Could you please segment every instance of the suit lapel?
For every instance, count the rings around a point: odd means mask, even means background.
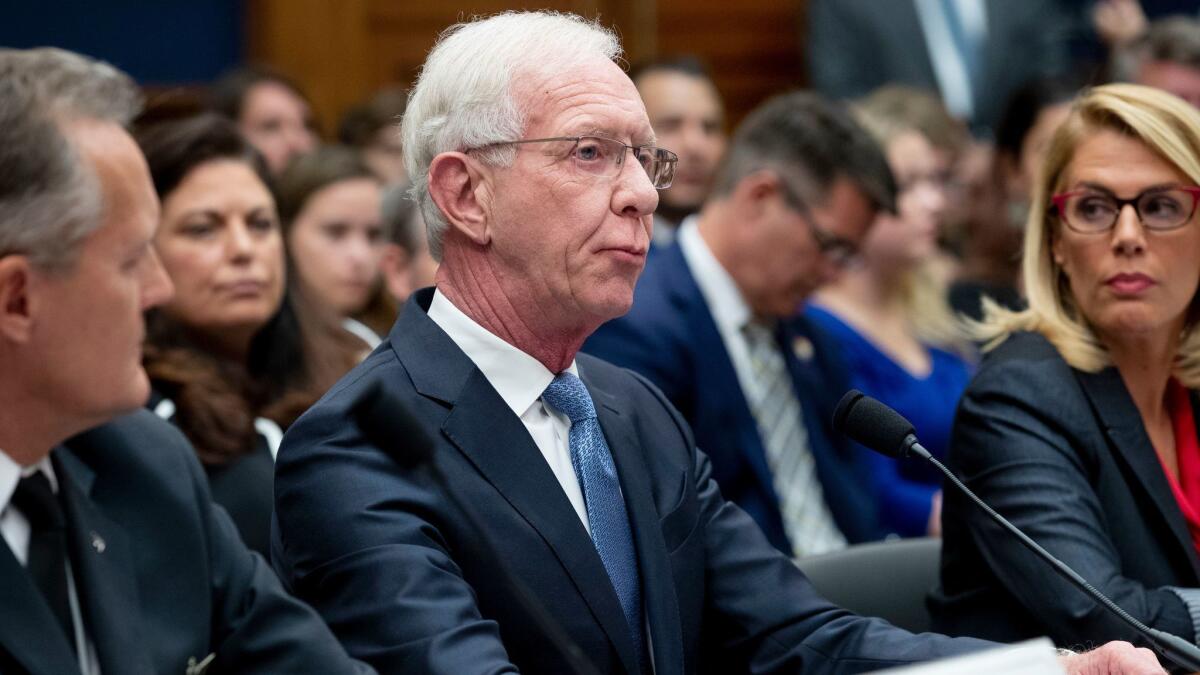
[[[584,370],[580,372],[595,402],[599,421],[616,465],[635,541],[644,606],[650,627],[656,675],[680,673],[684,660],[682,652],[682,631],[672,571],[661,529],[660,519],[656,508],[642,446],[633,429],[633,416],[624,398],[599,389],[590,380]]]
[[[520,420],[510,410],[481,372],[425,313],[431,292],[411,301],[390,337],[418,392],[452,406],[441,427],[444,435],[550,547],[610,640],[629,673],[637,673],[637,662],[621,606],[611,583],[596,583],[609,578],[598,553],[556,478]]]
[[[122,528],[102,513],[90,497],[94,477],[90,469],[67,449],[61,448],[55,451],[56,473],[63,478],[60,483],[66,516],[71,530],[70,544],[72,561],[82,613],[90,637],[96,649],[102,672],[113,673],[149,674],[154,672],[137,629],[139,615],[138,592],[129,540]]]
[[[1087,373],[1076,371],[1086,393],[1104,426],[1115,454],[1128,467],[1172,533],[1179,552],[1186,556],[1196,577],[1200,580],[1200,560],[1192,543],[1185,520],[1173,498],[1173,493],[1158,456],[1145,431],[1136,408],[1117,371],[1110,367],[1099,373]]]
[[[672,304],[678,307],[687,324],[694,332],[697,354],[717,381],[713,389],[721,394],[725,407],[733,408],[735,426],[742,431],[738,435],[740,450],[766,494],[771,495],[773,501],[777,499],[772,474],[757,424],[742,388],[735,369],[708,305],[687,264],[679,244],[675,243],[671,248],[663,252],[663,263],[670,266],[666,269]],[[726,392],[738,392],[739,396],[729,396]]]
[[[0,547],[0,645],[19,663],[31,672],[40,675],[80,675],[79,664],[49,608],[27,573],[6,544]]]

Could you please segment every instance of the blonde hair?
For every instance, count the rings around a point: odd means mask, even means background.
[[[1058,218],[1048,207],[1052,195],[1064,188],[1066,169],[1079,145],[1097,131],[1111,130],[1141,142],[1200,185],[1200,112],[1178,97],[1153,88],[1130,84],[1110,84],[1085,91],[1075,101],[1068,117],[1054,133],[1035,179],[1023,248],[1022,277],[1028,298],[1028,308],[1022,311],[1008,311],[985,299],[985,319],[972,327],[976,337],[989,342],[984,349],[992,349],[1015,331],[1036,331],[1045,336],[1073,368],[1095,373],[1112,364],[1108,350],[1077,310],[1063,269],[1055,262],[1052,249]],[[1176,357],[1174,375],[1188,387],[1200,386],[1200,331],[1196,330],[1194,297]]]
[[[937,95],[925,89],[903,85],[892,84],[880,87],[852,104],[852,108],[861,124],[881,143],[886,144],[904,132],[916,131],[922,135],[936,148],[956,157],[962,153],[970,143],[969,131],[964,123],[951,115]]]
[[[889,85],[878,89],[850,106],[856,118],[884,149],[902,135],[913,133],[921,135],[935,147],[955,154],[966,144],[951,133],[961,125],[945,109],[939,99],[924,90],[897,85]],[[949,273],[935,256],[925,260],[904,274],[900,280],[901,302],[916,338],[923,343],[954,351],[964,356],[971,355],[971,350],[964,325],[954,313],[947,300]]]

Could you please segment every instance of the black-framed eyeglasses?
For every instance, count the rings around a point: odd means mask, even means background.
[[[615,177],[620,173],[627,151],[631,153],[645,171],[654,187],[661,190],[671,186],[679,157],[671,151],[651,145],[629,145],[617,140],[600,136],[564,136],[490,143],[477,149],[510,145],[557,142],[569,142],[573,144],[567,154],[578,168],[588,173],[606,177]]]
[[[857,263],[859,252],[857,244],[840,236],[836,235],[819,225],[807,203],[800,196],[781,176],[779,182],[786,201],[800,214],[807,224],[820,253],[830,262],[839,268],[845,268]]]
[[[1177,229],[1191,221],[1200,200],[1200,187],[1194,186],[1156,187],[1145,190],[1131,199],[1120,199],[1110,193],[1095,189],[1083,189],[1057,194],[1051,197],[1051,201],[1058,215],[1070,229],[1082,234],[1100,234],[1110,231],[1115,225],[1123,208],[1127,205],[1133,206],[1140,222],[1146,230],[1159,232]]]

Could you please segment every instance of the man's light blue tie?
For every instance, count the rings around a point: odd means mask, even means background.
[[[640,584],[632,533],[613,460],[599,424],[592,399],[581,380],[567,371],[557,375],[541,396],[543,401],[570,419],[569,444],[572,463],[583,492],[592,539],[618,597],[628,624],[641,670],[646,673]]]

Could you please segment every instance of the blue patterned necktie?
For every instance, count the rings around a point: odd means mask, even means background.
[[[599,424],[592,399],[581,380],[568,372],[558,374],[542,394],[542,401],[570,418],[569,444],[572,463],[583,492],[591,536],[616,593],[628,624],[641,670],[646,673],[640,584],[632,533],[613,460]]]

